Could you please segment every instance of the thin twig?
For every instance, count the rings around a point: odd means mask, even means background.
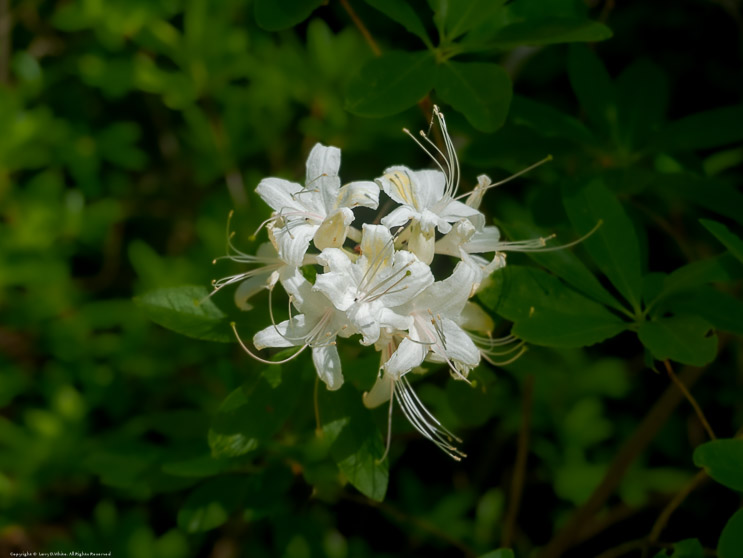
[[[505,520],[502,538],[502,547],[510,548],[513,538],[522,495],[525,476],[529,445],[534,382],[534,375],[528,374],[525,379],[522,406],[522,420],[518,439],[516,457],[514,465],[514,471],[510,489],[509,506]]]
[[[669,385],[616,455],[600,483],[586,502],[574,512],[565,525],[550,542],[541,554],[539,558],[556,558],[572,545],[586,524],[593,518],[616,488],[635,459],[651,441],[683,399],[683,394],[674,386]],[[704,368],[688,367],[682,372],[681,379],[686,386],[691,386],[704,373]]]
[[[347,0],[340,0],[342,5],[355,25],[359,30],[375,56],[379,57],[382,53],[379,47],[369,31],[353,9]]]
[[[446,543],[460,550],[466,558],[474,558],[477,554],[474,550],[464,543],[454,538],[440,529],[434,524],[428,521],[408,514],[385,502],[375,502],[358,495],[344,492],[343,497],[350,501],[378,509],[384,513],[391,515],[396,520],[402,522],[406,522],[432,535]]]
[[[705,416],[701,408],[693,396],[682,382],[678,378],[674,372],[668,359],[663,361],[668,374],[671,379],[678,387],[692,406],[711,440],[716,440],[717,438]]]
[[[704,481],[708,478],[705,470],[700,470],[674,497],[666,506],[662,511],[653,526],[647,540],[648,544],[644,551],[645,555],[649,546],[654,546],[668,522],[671,516],[674,512],[683,502],[690,493]]]
[[[11,52],[11,40],[12,18],[10,8],[9,0],[0,0],[0,84],[5,84],[9,83],[9,64]]]

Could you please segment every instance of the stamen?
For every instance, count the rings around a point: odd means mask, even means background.
[[[238,342],[246,353],[257,361],[270,365],[282,364],[291,361],[304,351],[308,346],[307,344],[303,345],[298,351],[289,357],[283,360],[277,361],[270,361],[257,356],[247,347],[240,337],[237,331],[235,322],[231,322],[230,325],[235,335]]]
[[[553,160],[552,155],[549,155],[543,159],[516,173],[515,174],[500,181],[481,188],[481,191],[486,191],[493,188],[500,186],[507,183],[524,174],[548,162]],[[471,193],[470,191],[453,198],[457,200],[470,195]]]
[[[599,219],[595,226],[587,233],[578,239],[566,244],[558,246],[544,248],[544,242],[539,246],[533,249],[527,245],[527,243],[536,241],[520,241],[524,243],[523,247],[518,247],[519,241],[510,243],[499,243],[498,250],[529,252],[535,253],[556,251],[572,247],[582,242],[594,234],[603,224],[603,220]],[[536,239],[540,241],[545,241],[557,237],[553,234],[544,239]],[[511,247],[516,245],[516,248]]]

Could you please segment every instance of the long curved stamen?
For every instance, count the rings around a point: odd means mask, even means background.
[[[549,237],[532,240],[499,243],[496,249],[498,251],[530,252],[534,253],[543,252],[551,252],[566,249],[581,243],[594,234],[603,224],[603,220],[599,219],[597,223],[589,232],[577,239],[564,245],[548,247],[545,246],[546,241],[556,237],[555,233]],[[541,243],[533,246],[528,243],[537,243]]]
[[[391,439],[392,421],[393,411],[394,391],[395,383],[393,380],[390,384],[390,391],[389,404],[388,415],[387,436],[385,450],[381,458],[377,460],[377,464],[381,464],[386,458],[389,453],[391,445]]]
[[[541,160],[502,180],[479,189],[483,192],[507,183],[532,170],[544,164],[553,160],[552,154]],[[454,198],[456,200],[469,196],[473,192],[466,192]]]
[[[514,362],[520,358],[528,349],[527,345],[522,345],[519,352],[511,358],[505,361],[495,361],[485,352],[481,350],[481,355],[486,361],[494,366],[505,366]]]
[[[410,385],[407,379],[403,376],[398,380],[393,382],[394,386],[394,392],[406,417],[415,428],[425,437],[431,441],[451,457],[458,461],[467,456],[452,444],[463,442],[439,422],[422,403]]]
[[[304,351],[308,346],[307,344],[303,345],[299,350],[289,357],[285,359],[278,361],[270,361],[262,358],[254,354],[246,345],[242,340],[237,331],[235,322],[231,322],[230,325],[235,335],[238,342],[246,353],[257,361],[270,365],[282,364],[291,361]]]

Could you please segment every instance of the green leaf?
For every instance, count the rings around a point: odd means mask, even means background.
[[[617,198],[604,186],[601,180],[597,178],[584,185],[566,182],[563,189],[563,203],[572,224],[580,234],[586,234],[600,222],[599,228],[588,238],[583,243],[601,270],[637,312],[640,307],[642,288],[642,278],[639,242],[633,225]]]
[[[728,521],[723,529],[718,542],[717,553],[719,558],[741,558],[743,555],[743,509],[739,509]]]
[[[446,11],[437,15],[442,19],[443,25],[444,33],[447,40],[451,41],[471,30],[483,24],[487,24],[491,21],[497,18],[499,12],[502,10],[505,0],[454,0],[449,2]]]
[[[568,249],[549,252],[525,252],[529,257],[589,297],[605,305],[621,311],[623,307],[600,283],[593,273],[589,270],[573,252]],[[528,214],[517,210],[507,212],[518,220],[513,223],[505,224],[501,222],[498,223],[511,239],[539,238],[543,232],[533,225]],[[549,245],[558,245],[554,240]]]
[[[412,106],[425,97],[434,86],[436,70],[434,59],[429,51],[420,51],[416,52],[389,52],[368,61],[350,81],[346,96],[346,109],[359,116],[382,117],[398,113]]]
[[[701,366],[710,362],[715,358],[717,350],[717,335],[709,335],[711,327],[709,323],[699,316],[691,315],[678,315],[645,322],[641,326],[638,333],[640,339],[644,346],[648,348],[656,359],[661,360],[669,359],[678,362],[697,366]]]
[[[512,90],[510,79],[503,68],[495,64],[472,62],[460,62],[448,61],[438,67],[436,79],[436,92],[442,99],[464,115],[473,127],[484,132],[493,132],[503,125],[511,102]]]
[[[743,194],[734,187],[720,180],[707,177],[700,177],[685,173],[662,174],[658,173],[647,182],[657,191],[664,193],[669,199],[676,199],[681,197],[718,214],[735,220],[739,223],[743,223],[743,213],[739,209],[743,204]]]
[[[384,445],[382,437],[368,410],[363,407],[360,394],[347,383],[337,392],[320,392],[320,407],[323,420],[323,433],[331,441],[330,454],[338,467],[352,485],[363,494],[376,501],[382,501],[386,493],[389,475],[389,460],[379,461],[384,453]]]
[[[417,36],[430,48],[432,44],[423,24],[412,6],[406,2],[401,2],[397,0],[365,0],[368,4],[385,14],[386,16],[405,27],[410,32]]]
[[[719,439],[702,444],[695,449],[693,457],[695,465],[704,468],[712,479],[733,490],[743,491],[743,439]]]
[[[700,219],[700,223],[716,237],[730,252],[734,256],[743,263],[743,240],[728,229],[728,227],[715,221],[704,219]]]
[[[743,105],[735,105],[703,112],[692,115],[670,123],[662,132],[658,140],[659,149],[674,151],[682,151],[714,148],[743,140],[743,126],[739,123],[743,122]]]
[[[234,341],[226,314],[221,311],[208,296],[209,292],[206,288],[197,286],[178,287],[162,289],[150,292],[134,299],[135,304],[142,308],[149,319],[162,326],[184,335],[198,339],[222,342],[229,342]]]
[[[588,118],[606,135],[611,135],[616,128],[617,118],[617,108],[614,88],[610,77],[606,69],[594,52],[584,45],[574,44],[570,46],[568,58],[568,74],[572,88]]]
[[[528,126],[537,131],[540,135],[568,139],[580,144],[592,144],[595,140],[589,130],[578,120],[551,107],[518,95],[514,95],[511,105],[510,114],[510,120],[516,124]]]
[[[666,277],[662,289],[655,302],[687,290],[694,289],[707,283],[728,281],[740,278],[743,274],[743,270],[737,260],[727,253],[718,256],[690,263],[677,269]]]
[[[274,389],[262,375],[250,384],[246,384],[230,393],[221,405],[213,419],[208,438],[213,457],[218,458],[239,456],[254,450],[264,441],[274,435],[282,426],[295,406],[303,389],[299,379],[295,378],[293,382],[282,382]]]
[[[479,558],[514,558],[514,554],[512,550],[508,549],[499,549],[492,551],[480,556]]]
[[[590,345],[613,336],[626,329],[627,325],[601,305],[583,296],[566,286],[558,279],[538,269],[520,266],[507,266],[493,275],[492,284],[479,294],[480,298],[486,307],[514,323],[513,333],[524,340],[540,345],[558,347],[580,347]]]
[[[577,42],[593,42],[605,40],[612,36],[612,32],[608,27],[601,23],[593,21],[580,19],[546,18],[542,19],[530,19],[526,21],[514,23],[503,27],[493,38],[493,46],[501,48],[511,48],[521,45],[542,45]]]
[[[196,488],[189,496],[179,511],[177,521],[180,528],[189,533],[201,532],[213,529],[225,523],[241,502],[245,485],[245,477],[231,476],[225,476],[208,480]]]
[[[702,286],[690,291],[680,293],[676,296],[669,298],[659,305],[657,309],[658,314],[669,312],[676,314],[694,314],[698,315],[706,320],[717,329],[743,335],[743,302],[724,292],[718,290],[711,286]]]
[[[290,28],[304,21],[318,7],[324,3],[324,0],[255,0],[254,13],[256,21],[260,27],[268,31],[277,31]]]
[[[688,539],[678,542],[673,545],[673,554],[669,557],[665,550],[659,552],[655,558],[704,558],[705,555],[703,547],[698,539]]]
[[[616,80],[616,87],[619,117],[618,122],[618,134],[620,143],[630,149],[636,149],[641,147],[648,141],[651,136],[659,130],[665,116],[668,102],[669,90],[668,82],[661,68],[644,59],[640,59],[628,67]]]

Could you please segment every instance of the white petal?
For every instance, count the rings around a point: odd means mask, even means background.
[[[358,330],[362,337],[362,345],[370,345],[375,343],[380,337],[380,324],[376,315],[381,306],[377,304],[369,303],[359,303],[352,306],[348,312],[348,317],[351,322]]]
[[[314,364],[319,377],[327,386],[328,390],[337,390],[343,385],[343,377],[341,367],[341,362],[336,345],[325,345],[312,348],[312,355]]]
[[[460,256],[460,247],[464,246],[472,237],[476,232],[474,225],[467,219],[457,222],[449,233],[436,242],[435,249],[435,253],[448,255],[458,257]]]
[[[360,246],[362,255],[367,266],[371,267],[373,273],[377,273],[382,269],[392,264],[392,260],[394,253],[394,244],[391,233],[384,225],[372,225],[364,224],[362,228],[362,238]]]
[[[411,316],[398,313],[388,308],[382,308],[379,314],[379,320],[380,326],[390,328],[393,330],[402,331],[406,331],[412,326],[413,320]]]
[[[399,251],[395,253],[392,275],[401,279],[389,281],[388,293],[380,296],[379,300],[385,307],[390,308],[402,305],[411,300],[419,293],[435,281],[429,266],[419,261],[410,251]]]
[[[289,320],[286,320],[278,324],[270,326],[256,333],[253,339],[253,343],[258,350],[270,347],[280,348],[296,346],[304,344],[303,338],[308,334],[311,329],[311,324],[308,324],[304,315],[298,315]]]
[[[443,337],[441,345],[437,344],[432,347],[432,350],[442,356],[441,351],[442,346],[445,354],[450,360],[463,363],[470,367],[474,367],[478,365],[480,360],[480,352],[468,334],[452,320],[444,318],[440,322],[440,328],[443,333]]]
[[[446,184],[446,176],[441,172],[437,170],[423,170],[411,172],[411,177],[412,187],[418,202],[417,209],[422,210],[426,208],[433,208],[443,197]]]
[[[294,196],[303,189],[299,184],[294,183],[278,178],[271,177],[262,179],[257,187],[256,191],[260,196],[273,210],[286,212],[292,210],[301,212],[302,208],[298,203]]]
[[[463,246],[468,253],[481,253],[494,252],[499,249],[500,235],[499,229],[494,226],[483,227],[482,231],[477,231]]]
[[[396,351],[384,365],[385,373],[395,379],[399,379],[400,377],[421,364],[429,350],[429,346],[425,344],[419,343],[406,338],[400,344]]]
[[[441,218],[451,223],[459,221],[462,219],[469,219],[478,230],[482,230],[485,224],[485,216],[478,210],[456,200],[451,200],[439,213]]]
[[[459,316],[465,304],[479,285],[481,277],[481,270],[475,262],[469,258],[459,262],[450,276],[444,280],[433,283],[415,300],[415,307],[425,311],[431,310],[432,314],[454,319]]]
[[[314,243],[318,250],[323,250],[331,247],[340,248],[345,241],[348,228],[354,217],[353,212],[347,208],[342,208],[334,213],[324,221],[315,234],[314,239]]]
[[[408,206],[404,205],[398,207],[381,219],[381,223],[387,228],[391,228],[403,225],[408,222],[411,218],[421,215]]]
[[[379,187],[377,183],[369,181],[352,182],[341,187],[337,201],[337,207],[346,207],[351,208],[361,206],[377,209],[379,202]]]
[[[283,227],[279,228],[273,228],[273,233],[277,243],[279,255],[282,260],[291,266],[297,267],[301,266],[306,252],[313,237],[320,225],[306,223],[302,221],[292,220]]]
[[[306,181],[305,185],[308,190],[319,190],[327,214],[335,208],[340,188],[340,180],[338,176],[341,156],[340,149],[330,146],[324,146],[318,142],[308,155]]]
[[[413,190],[413,186],[411,178],[412,171],[406,167],[402,166],[394,166],[385,170],[385,174],[377,180],[381,187],[388,196],[398,203],[403,205],[407,205],[417,209],[417,196]]]
[[[424,263],[429,266],[433,260],[435,249],[435,234],[433,229],[429,232],[422,231],[415,222],[411,227],[410,234],[408,240],[408,250],[414,254]]]
[[[267,278],[265,274],[261,274],[247,279],[240,283],[234,294],[234,299],[235,303],[241,310],[246,311],[250,310],[254,307],[247,301],[253,296],[263,290],[268,288]]]
[[[384,373],[382,376],[378,377],[374,385],[370,391],[363,394],[362,399],[365,406],[370,409],[374,408],[386,402],[390,399],[394,386],[394,381],[389,374]]]

